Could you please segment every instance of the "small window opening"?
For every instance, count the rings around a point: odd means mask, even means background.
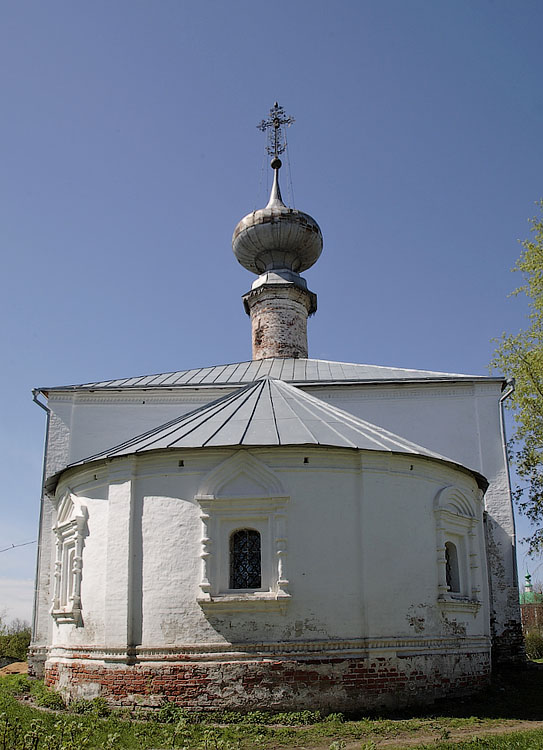
[[[308,464],[309,462],[309,457],[304,457],[303,462],[304,464]]]
[[[231,534],[230,541],[230,589],[257,589],[261,587],[261,540],[260,533],[253,529],[241,529]]]
[[[184,467],[184,460],[179,460],[178,463],[178,467]]]
[[[451,593],[460,593],[460,581],[457,549],[455,544],[451,542],[446,542],[445,547],[446,573],[446,581],[448,589]]]

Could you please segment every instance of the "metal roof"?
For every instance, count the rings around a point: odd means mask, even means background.
[[[328,404],[285,382],[274,379],[261,379],[186,414],[113,447],[70,465],[77,466],[103,459],[167,449],[246,446],[276,446],[315,445],[416,455],[447,462],[458,467],[458,463]],[[59,479],[60,472],[50,479]],[[469,471],[481,479],[477,473]]]
[[[319,384],[352,383],[428,381],[463,381],[502,380],[502,378],[390,367],[364,364],[356,364],[304,358],[269,358],[265,359],[159,374],[92,382],[86,384],[38,388],[40,392],[75,390],[103,390],[173,388],[203,386],[241,385],[265,377],[272,378],[299,384]]]

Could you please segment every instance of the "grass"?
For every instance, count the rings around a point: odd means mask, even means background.
[[[78,750],[103,748],[107,750],[184,748],[188,750],[247,750],[251,748],[317,748],[375,750],[380,747],[400,747],[409,741],[411,750],[429,748],[435,750],[510,749],[527,750],[543,748],[543,729],[496,735],[482,734],[489,731],[504,732],[522,722],[543,721],[543,670],[535,669],[503,676],[481,695],[471,699],[441,701],[429,711],[421,710],[375,717],[332,715],[326,718],[312,711],[277,714],[255,711],[245,715],[235,712],[218,712],[210,715],[190,714],[168,703],[156,712],[111,710],[103,699],[75,701],[66,711],[58,694],[48,691],[41,682],[19,675],[0,678],[0,750]],[[461,742],[456,736],[462,732]]]

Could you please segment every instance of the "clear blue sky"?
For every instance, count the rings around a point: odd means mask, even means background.
[[[459,372],[485,373],[493,348],[491,338],[524,325],[524,302],[506,297],[518,281],[510,272],[543,189],[542,3],[538,0],[416,0],[290,1],[76,0],[4,3],[0,12],[2,293],[1,548],[36,539],[45,415],[31,400],[31,388],[189,368],[250,359],[250,328],[240,298],[253,280],[231,255],[231,233],[239,218],[265,201],[266,176],[262,177],[264,138],[255,127],[277,99],[297,121],[288,133],[295,204],[318,219],[326,241],[323,256],[305,276],[319,298],[319,311],[310,324],[310,357]],[[29,618],[36,545],[0,554],[0,610]]]

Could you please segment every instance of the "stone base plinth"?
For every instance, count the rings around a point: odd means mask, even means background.
[[[364,711],[431,703],[437,698],[472,694],[486,685],[490,677],[490,656],[488,652],[456,653],[443,654],[403,655],[360,658],[259,659],[226,661],[198,661],[179,663],[114,664],[89,660],[49,660],[46,665],[46,684],[59,690],[69,699],[102,696],[113,704],[157,706],[167,700],[192,710],[217,710],[221,709],[286,711],[310,709],[319,709],[325,713],[340,711]]]

